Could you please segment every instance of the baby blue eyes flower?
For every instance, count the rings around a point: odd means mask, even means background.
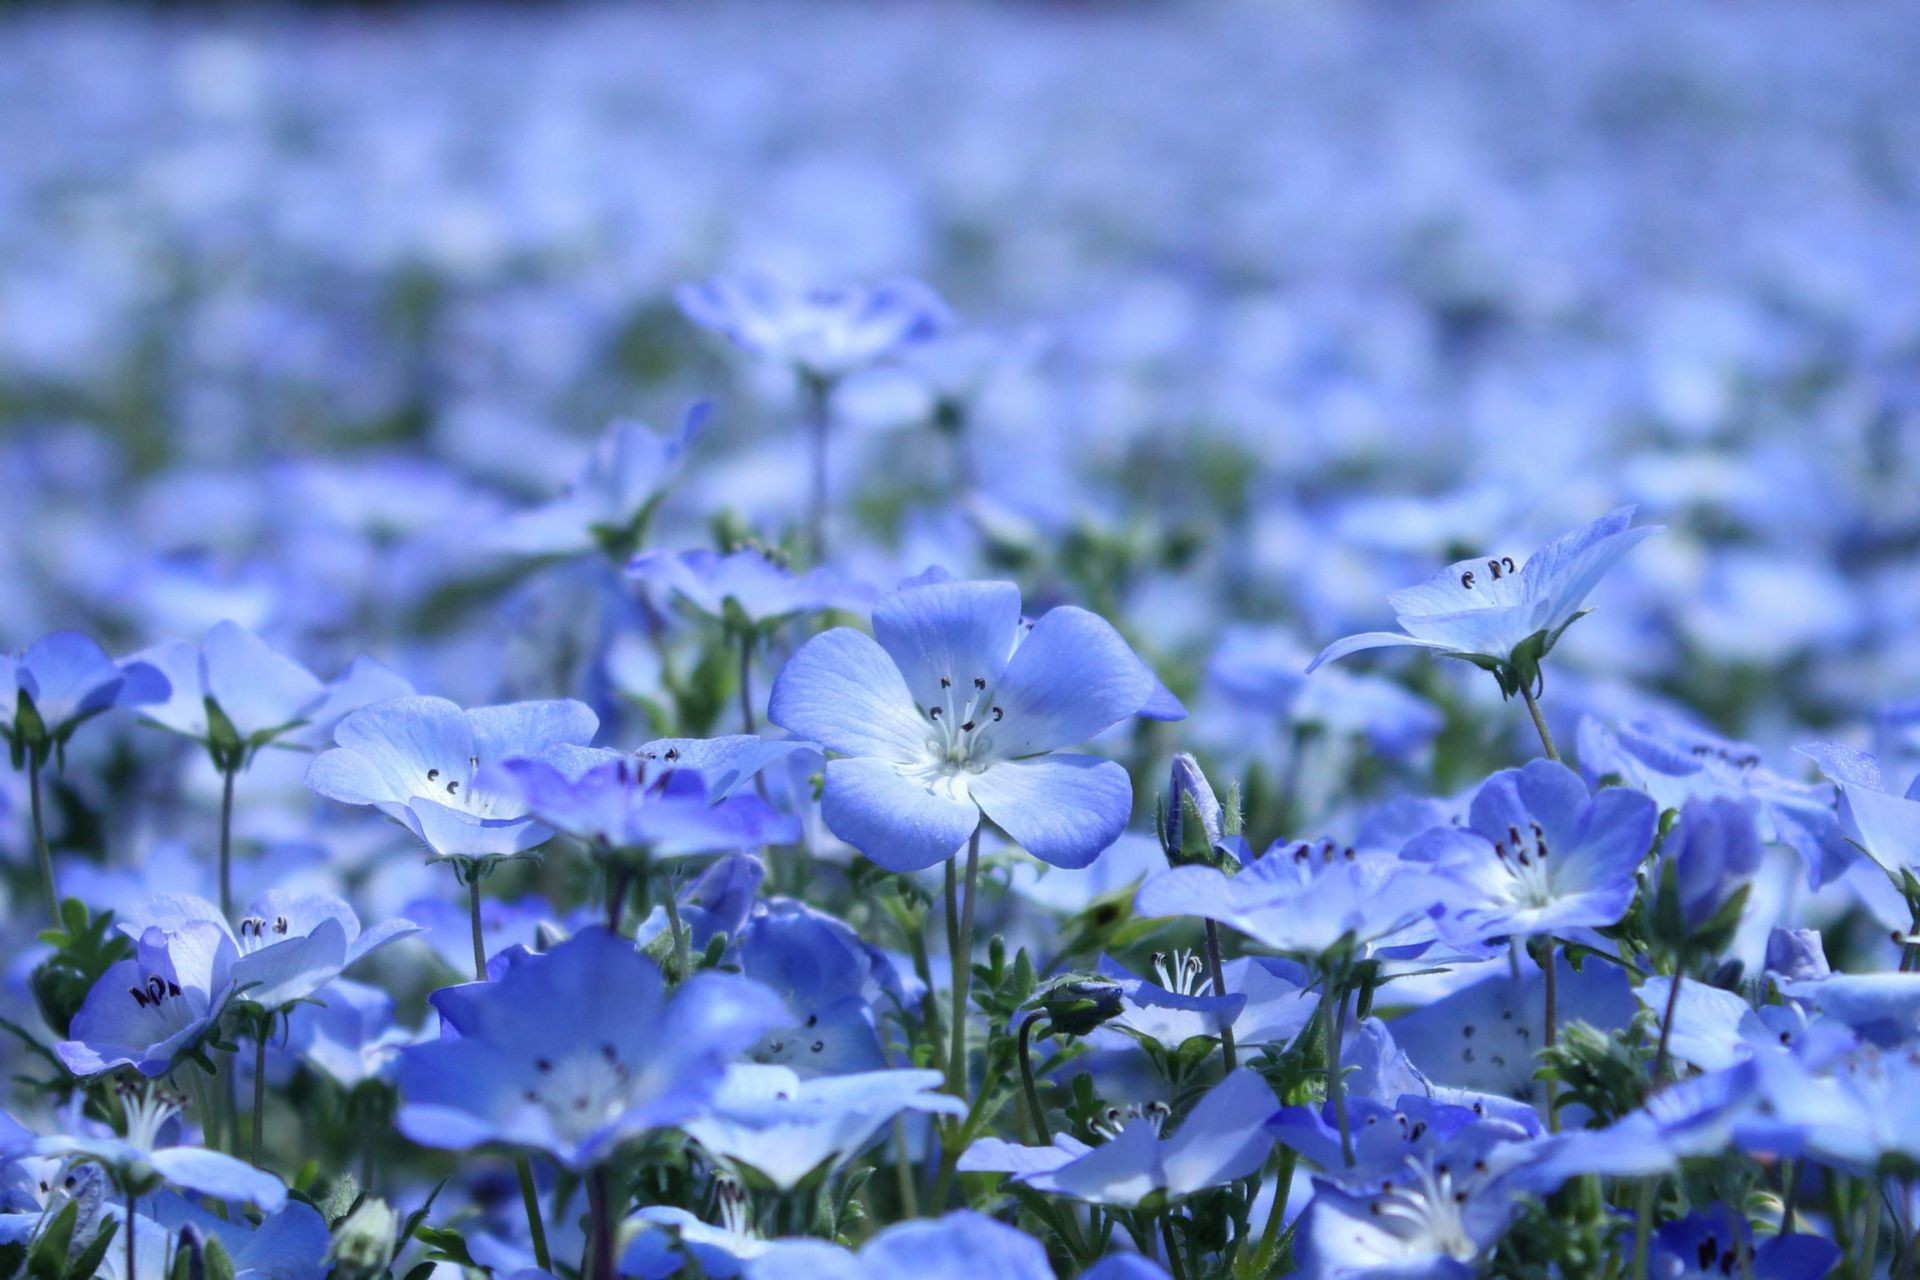
[[[1842,1259],[1841,1249],[1831,1241],[1804,1234],[1771,1236],[1756,1247],[1748,1219],[1725,1204],[1710,1204],[1683,1218],[1663,1225],[1653,1234],[1649,1273],[1670,1280],[1725,1280],[1729,1277],[1750,1277],[1754,1280],[1823,1280]]]
[[[344,900],[324,894],[295,894],[274,889],[254,900],[231,927],[214,905],[191,895],[159,895],[144,914],[143,924],[175,933],[194,921],[211,923],[226,933],[237,954],[229,972],[239,1000],[269,1011],[281,1010],[312,996],[339,974],[380,947],[419,931],[410,920],[393,920],[363,932],[357,915]]]
[[[635,556],[627,566],[628,575],[695,613],[749,631],[765,629],[792,618],[833,610],[858,610],[872,606],[874,591],[821,565],[798,575],[760,550],[749,548],[723,555],[715,551],[649,552]]]
[[[759,796],[749,793],[725,795],[710,790],[706,776],[699,770],[608,753],[612,757],[572,775],[571,765],[600,754],[573,753],[560,757],[569,769],[541,759],[516,758],[480,772],[476,793],[518,798],[529,813],[547,825],[609,851],[643,850],[660,857],[680,857],[796,841],[800,836],[797,818],[776,812]],[[721,781],[737,772],[721,766],[716,772]]]
[[[1902,790],[1897,779],[1884,776],[1880,763],[1873,755],[1833,743],[1819,743],[1800,748],[1840,790],[1840,816],[1845,828],[1870,858],[1898,882],[1904,870],[1920,876],[1920,774]]]
[[[1092,1147],[1063,1134],[1049,1147],[1026,1147],[990,1139],[974,1143],[958,1164],[961,1172],[1007,1172],[1025,1187],[1090,1203],[1131,1209],[1156,1196],[1170,1202],[1253,1174],[1260,1168],[1273,1141],[1264,1124],[1278,1107],[1273,1092],[1256,1072],[1242,1068],[1228,1074],[1203,1097],[1169,1134],[1163,1135],[1169,1112],[1163,1104],[1152,1104],[1134,1114],[1113,1110],[1105,1123],[1107,1141]]]
[[[185,923],[173,931],[148,927],[137,941],[135,957],[111,965],[89,992],[69,1030],[69,1038],[55,1047],[60,1060],[77,1075],[91,1075],[127,1065],[150,1077],[164,1075],[181,1055],[194,1050],[215,1024],[236,992],[233,971],[240,955],[233,939],[221,925],[202,919]]]
[[[615,422],[599,440],[578,476],[564,494],[508,520],[496,538],[502,549],[529,555],[568,555],[595,549],[623,559],[639,544],[654,511],[678,475],[684,455],[705,428],[710,406],[701,402],[689,409],[676,433],[661,433],[632,420]]]
[[[18,659],[0,654],[0,735],[8,741],[16,768],[32,753],[44,761],[49,751],[59,751],[83,722],[111,708],[144,706],[166,700],[171,689],[165,675],[150,663],[134,659],[115,662],[91,638],[77,631],[52,632],[29,646]]]
[[[880,968],[851,928],[838,919],[798,903],[779,901],[762,906],[741,931],[739,953],[743,972],[779,997],[786,1013],[749,1051],[755,1062],[787,1066],[806,1078],[827,1074],[873,1071],[887,1065],[870,1000],[882,987]]]
[[[1033,1235],[970,1210],[958,1210],[936,1220],[919,1219],[900,1223],[878,1233],[855,1254],[823,1241],[796,1241],[747,1261],[744,1272],[748,1280],[988,1280],[1056,1280],[1044,1246]]]
[[[1360,633],[1335,642],[1316,657],[1307,670],[1363,650],[1391,646],[1415,646],[1470,660],[1494,670],[1509,694],[1536,682],[1538,663],[1580,613],[1584,601],[1605,574],[1639,541],[1659,530],[1659,526],[1630,527],[1635,508],[1625,506],[1540,548],[1521,564],[1509,556],[1488,556],[1454,563],[1424,583],[1387,595],[1402,631]]]
[[[675,296],[682,311],[697,324],[720,333],[742,349],[758,357],[790,367],[809,378],[832,381],[876,363],[908,345],[931,338],[953,323],[949,309],[930,288],[916,281],[898,280],[870,286],[800,289],[763,275],[718,278],[680,287]]]
[[[171,687],[166,700],[142,708],[145,718],[172,731],[206,744],[223,771],[241,768],[259,748],[299,728],[324,701],[328,689],[315,675],[233,622],[218,623],[199,642],[178,641],[143,651],[135,658],[160,670]]]
[[[526,957],[492,981],[444,988],[431,997],[447,1033],[441,1041],[404,1049],[397,1074],[402,1101],[397,1121],[403,1134],[424,1145],[461,1150],[493,1142],[546,1153],[576,1172],[602,1163],[629,1139],[686,1122],[703,1113],[728,1063],[783,1017],[778,999],[757,984],[734,975],[698,974],[669,997],[660,970],[628,941],[596,926],[582,931],[550,952]]]
[[[834,833],[889,870],[912,871],[947,860],[975,833],[983,813],[1030,853],[1057,866],[1083,867],[1116,839],[1131,814],[1132,784],[1121,765],[1095,757],[1053,754],[1141,711],[1157,691],[1154,676],[1110,625],[1085,610],[1062,605],[1040,618],[1023,638],[1018,589],[1008,582],[947,582],[909,588],[884,598],[873,610],[874,638],[843,627],[815,636],[790,659],[774,685],[769,710],[772,721],[838,755],[826,765],[822,816]]]
[[[1508,937],[1530,938],[1616,924],[1626,912],[1638,891],[1634,872],[1651,848],[1658,816],[1651,798],[1624,788],[1605,788],[1592,795],[1576,773],[1555,761],[1537,760],[1522,768],[1497,772],[1475,793],[1467,826],[1438,828],[1418,838],[1406,848],[1407,859],[1426,862],[1455,885],[1439,927],[1452,942],[1466,944]]]
[[[1677,948],[1700,947],[1709,955],[1719,952],[1737,924],[1751,880],[1760,868],[1763,850],[1754,819],[1747,806],[1730,799],[1690,800],[1661,844],[1653,924],[1662,941]]]
[[[787,1067],[748,1063],[730,1067],[705,1114],[688,1121],[684,1129],[710,1154],[734,1166],[753,1170],[782,1191],[791,1190],[819,1170],[837,1166],[861,1152],[892,1119],[908,1111],[964,1116],[967,1105],[960,1099],[934,1092],[944,1080],[941,1072],[926,1070],[879,1070],[804,1079]]]
[[[319,794],[346,804],[372,806],[417,834],[437,858],[496,859],[521,853],[550,838],[552,829],[534,819],[521,795],[484,786],[483,767],[514,758],[571,760],[598,730],[598,717],[584,704],[569,700],[524,702],[464,711],[451,701],[433,697],[405,697],[374,704],[343,718],[334,735],[338,746],[315,757],[307,772],[307,784]]]
[[[248,1204],[271,1213],[286,1201],[285,1187],[277,1177],[220,1152],[174,1144],[166,1139],[178,1131],[175,1122],[184,1100],[150,1085],[123,1085],[119,1092],[122,1114],[119,1134],[107,1136],[73,1133],[38,1139],[32,1148],[37,1155],[92,1160],[109,1170],[124,1193],[144,1196],[164,1185],[180,1187],[230,1203]]]

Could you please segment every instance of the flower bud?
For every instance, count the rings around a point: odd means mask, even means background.
[[[1028,1006],[1044,1013],[1053,1032],[1070,1036],[1083,1036],[1119,1014],[1123,1006],[1122,988],[1115,982],[1102,978],[1079,978],[1069,977],[1051,984],[1038,993]]]
[[[336,1226],[329,1256],[341,1273],[369,1275],[383,1271],[392,1260],[400,1224],[398,1213],[381,1198],[366,1198]]]
[[[1738,925],[1751,878],[1759,870],[1763,850],[1753,815],[1746,805],[1728,798],[1689,800],[1662,844],[1652,927],[1656,938],[1674,949],[1711,954],[1726,945]]]
[[[1163,831],[1163,847],[1171,864],[1211,863],[1216,860],[1215,848],[1223,839],[1223,812],[1221,804],[1194,757],[1185,752],[1173,757]]]
[[[1832,971],[1824,954],[1823,940],[1818,930],[1775,927],[1769,935],[1765,956],[1765,968],[1771,974],[1788,980],[1815,979],[1828,976]]]

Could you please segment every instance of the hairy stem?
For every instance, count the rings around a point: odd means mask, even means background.
[[[219,881],[222,915],[229,920],[232,916],[231,856],[232,819],[235,783],[237,769],[228,766],[222,770],[223,778],[222,803],[220,823],[220,846]]]
[[[1546,758],[1556,761],[1560,759],[1536,699],[1531,689],[1522,686],[1521,693],[1541,741]]]
[[[957,1097],[965,1098],[967,1091],[967,1016],[971,971],[971,947],[979,866],[980,828],[976,827],[969,842],[958,920],[950,909],[948,914],[952,988],[952,1037],[948,1071],[949,1090]]]
[[[469,906],[471,937],[476,981],[484,982],[487,978],[487,959],[482,928],[480,879],[476,868],[468,867],[465,878],[469,892]]]
[[[1020,1024],[1017,1040],[1017,1050],[1026,1102],[1037,1146],[1049,1146],[1052,1139],[1039,1098],[1030,1058],[1030,1039],[1033,1026],[1045,1015],[1034,1013],[1024,1018]]]
[[[1340,1062],[1346,1019],[1346,992],[1342,983],[1329,974],[1322,994],[1321,1015],[1326,1041],[1327,1101],[1335,1113],[1344,1164],[1350,1169],[1355,1163]]]

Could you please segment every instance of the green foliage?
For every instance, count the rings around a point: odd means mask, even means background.
[[[56,1035],[64,1036],[90,990],[110,966],[133,955],[133,943],[114,927],[111,911],[92,915],[84,902],[70,898],[61,903],[61,928],[42,932],[41,939],[55,948],[54,953],[35,967],[28,982],[45,1023]]]

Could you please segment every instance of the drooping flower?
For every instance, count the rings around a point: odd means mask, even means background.
[[[943,1081],[942,1072],[927,1070],[881,1070],[804,1078],[785,1066],[740,1063],[729,1068],[704,1113],[686,1122],[685,1131],[710,1154],[737,1168],[750,1169],[783,1191],[791,1190],[816,1171],[839,1165],[861,1152],[892,1119],[906,1112],[966,1114],[963,1100],[935,1091]]]
[[[1814,760],[1823,774],[1840,788],[1839,814],[1845,830],[1880,867],[1897,880],[1904,870],[1920,875],[1920,773],[1901,791],[1897,779],[1885,777],[1876,756],[1835,743],[1821,743],[1800,747],[1801,753]]]
[[[395,999],[378,988],[343,978],[329,984],[324,1001],[302,1003],[289,1012],[285,1040],[285,1050],[349,1090],[368,1080],[391,1078],[402,1046],[415,1042],[415,1035],[395,1022]]]
[[[1387,598],[1403,631],[1362,633],[1334,642],[1315,658],[1307,670],[1363,650],[1391,646],[1415,646],[1466,659],[1495,670],[1508,693],[1534,683],[1539,662],[1581,612],[1581,605],[1600,580],[1629,549],[1661,527],[1631,527],[1634,507],[1622,507],[1545,545],[1518,565],[1511,556],[1489,556],[1456,562],[1419,585],[1390,593]]]
[[[69,1028],[69,1039],[55,1046],[61,1061],[77,1075],[92,1075],[126,1065],[154,1078],[167,1073],[182,1054],[192,1051],[213,1027],[236,992],[233,971],[239,952],[227,930],[212,921],[193,921],[171,931],[148,927],[137,941],[135,956],[111,965],[91,989]]]
[[[699,325],[718,332],[754,356],[788,366],[808,377],[832,381],[872,364],[909,344],[930,338],[951,324],[950,311],[932,290],[915,280],[893,280],[876,285],[800,288],[765,275],[725,276],[680,287],[674,295],[682,311]]]
[[[247,1204],[271,1213],[286,1201],[286,1190],[278,1177],[226,1154],[189,1145],[176,1145],[183,1099],[151,1085],[125,1084],[119,1090],[122,1111],[120,1132],[116,1134],[73,1132],[38,1139],[32,1148],[38,1155],[91,1160],[106,1168],[124,1193],[142,1197],[168,1184],[230,1203]]]
[[[486,766],[514,758],[568,760],[598,732],[598,718],[588,706],[571,700],[521,702],[464,711],[446,699],[418,696],[393,699],[364,708],[342,719],[335,733],[336,747],[317,756],[307,770],[307,784],[319,794],[349,805],[371,805],[420,836],[436,858],[495,858],[519,854],[550,838],[552,829],[534,819],[522,797],[477,784]]]
[[[1738,922],[1750,883],[1760,867],[1764,852],[1750,808],[1733,799],[1689,800],[1660,846],[1652,922],[1656,938],[1677,949],[1695,948],[1697,954],[1714,955],[1726,944]]]
[[[343,971],[382,946],[419,931],[410,920],[392,920],[364,931],[350,904],[332,895],[271,890],[255,899],[231,926],[212,903],[188,894],[159,894],[121,926],[136,937],[152,926],[173,934],[193,922],[210,922],[226,933],[237,953],[229,974],[237,990],[236,1000],[276,1012],[311,997]]]
[[[1052,754],[1139,712],[1156,693],[1154,676],[1110,625],[1085,610],[1063,605],[1040,618],[1022,640],[1019,590],[1009,582],[944,582],[904,589],[881,600],[873,610],[874,639],[842,627],[815,636],[791,658],[774,685],[769,712],[772,721],[838,755],[826,765],[822,815],[832,831],[889,870],[916,870],[950,858],[976,831],[983,813],[1031,853],[1058,866],[1083,866],[1117,838],[1131,814],[1131,783],[1121,765],[1091,756]]]
[[[778,1000],[758,984],[731,974],[697,974],[669,997],[660,970],[628,941],[596,926],[584,929],[548,953],[523,957],[494,980],[443,988],[430,998],[450,1036],[403,1050],[398,1071],[400,1130],[417,1143],[459,1150],[491,1142],[544,1152],[572,1170],[600,1164],[630,1138],[685,1123],[704,1111],[728,1063],[783,1016]]]
[[[703,401],[690,408],[676,433],[661,433],[637,421],[615,421],[600,438],[580,472],[564,493],[505,522],[496,539],[503,549],[529,555],[567,555],[596,549],[622,559],[640,544],[653,512],[677,476],[683,456],[704,429],[711,407]]]
[[[59,753],[81,723],[111,708],[144,706],[165,700],[171,691],[166,676],[153,664],[132,658],[117,662],[109,657],[91,637],[77,631],[52,632],[30,645],[18,659],[0,654],[0,735],[8,742],[16,768],[22,765],[30,753],[44,760],[49,752]]]
[[[1438,827],[1412,841],[1404,852],[1408,860],[1426,863],[1455,885],[1438,924],[1443,934],[1460,945],[1510,937],[1566,936],[1569,931],[1613,925],[1626,913],[1638,890],[1633,872],[1651,849],[1658,814],[1654,802],[1644,794],[1615,786],[1592,794],[1577,774],[1554,760],[1536,760],[1521,768],[1498,771],[1483,784],[1472,801],[1466,827]]]
[[[1059,1135],[1050,1147],[1028,1147],[990,1139],[977,1142],[961,1157],[958,1168],[964,1172],[1004,1172],[1031,1189],[1096,1204],[1133,1209],[1158,1192],[1170,1203],[1258,1171],[1273,1141],[1264,1124],[1278,1105],[1272,1091],[1256,1072],[1242,1067],[1227,1075],[1201,1098],[1170,1133],[1162,1136],[1169,1112],[1159,1103],[1130,1114],[1116,1111],[1109,1119],[1110,1137],[1099,1146],[1089,1146],[1068,1135]]]
[[[856,933],[842,921],[798,902],[779,900],[760,906],[740,933],[738,954],[743,972],[779,997],[786,1013],[749,1051],[755,1062],[787,1066],[803,1077],[873,1071],[886,1066],[871,1002],[882,986],[876,963]]]

